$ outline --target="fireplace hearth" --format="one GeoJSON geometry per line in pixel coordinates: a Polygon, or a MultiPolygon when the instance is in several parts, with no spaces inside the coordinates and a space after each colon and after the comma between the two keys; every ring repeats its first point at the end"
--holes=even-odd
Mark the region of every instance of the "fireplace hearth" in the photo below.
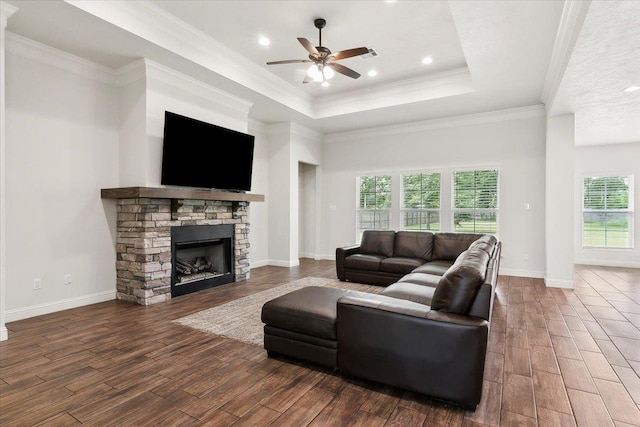
{"type": "Polygon", "coordinates": [[[235,281],[233,254],[234,250],[233,240],[234,232],[234,224],[224,225],[203,225],[172,227],[171,232],[172,271],[171,278],[171,298],[235,281]]]}

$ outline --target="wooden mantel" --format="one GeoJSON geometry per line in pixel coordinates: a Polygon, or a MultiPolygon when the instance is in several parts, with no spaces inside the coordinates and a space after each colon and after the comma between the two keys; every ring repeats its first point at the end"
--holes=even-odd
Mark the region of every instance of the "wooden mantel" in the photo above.
{"type": "Polygon", "coordinates": [[[174,199],[211,200],[232,201],[259,202],[264,201],[264,195],[260,194],[254,194],[225,191],[192,189],[184,188],[137,187],[122,187],[118,188],[113,188],[101,189],[101,198],[112,199],[139,198],[174,199]]]}

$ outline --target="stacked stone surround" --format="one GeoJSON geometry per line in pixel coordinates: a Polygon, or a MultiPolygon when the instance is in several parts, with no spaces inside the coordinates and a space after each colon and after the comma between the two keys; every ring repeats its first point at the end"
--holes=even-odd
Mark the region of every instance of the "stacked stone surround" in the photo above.
{"type": "Polygon", "coordinates": [[[169,300],[171,296],[171,227],[202,225],[234,224],[234,256],[235,282],[249,279],[249,203],[242,201],[228,201],[181,199],[119,198],[117,204],[117,240],[116,245],[117,299],[148,305],[169,300]]]}

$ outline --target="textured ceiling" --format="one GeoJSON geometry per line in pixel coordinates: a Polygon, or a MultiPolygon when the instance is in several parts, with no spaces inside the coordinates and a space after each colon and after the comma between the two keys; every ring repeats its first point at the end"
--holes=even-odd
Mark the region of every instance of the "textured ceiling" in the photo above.
{"type": "Polygon", "coordinates": [[[633,85],[640,86],[640,1],[592,1],[551,110],[552,114],[575,112],[576,136],[576,145],[585,145],[632,142],[640,142],[640,91],[632,92],[623,92],[625,88],[633,85]]]}

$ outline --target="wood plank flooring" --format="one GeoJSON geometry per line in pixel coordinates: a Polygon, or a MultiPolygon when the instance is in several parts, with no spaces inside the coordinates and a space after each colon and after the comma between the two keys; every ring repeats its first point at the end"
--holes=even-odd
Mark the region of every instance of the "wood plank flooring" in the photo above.
{"type": "Polygon", "coordinates": [[[306,276],[335,278],[334,262],[303,259],[299,268],[262,267],[251,270],[251,280],[179,297],[165,303],[144,307],[117,300],[8,323],[10,340],[0,343],[0,426],[72,425],[116,426],[361,426],[617,426],[640,425],[640,269],[575,266],[576,290],[549,289],[538,279],[500,276],[488,347],[482,402],[473,413],[422,396],[366,382],[348,381],[323,368],[287,359],[267,359],[264,349],[170,323],[174,319],[306,276]]]}

